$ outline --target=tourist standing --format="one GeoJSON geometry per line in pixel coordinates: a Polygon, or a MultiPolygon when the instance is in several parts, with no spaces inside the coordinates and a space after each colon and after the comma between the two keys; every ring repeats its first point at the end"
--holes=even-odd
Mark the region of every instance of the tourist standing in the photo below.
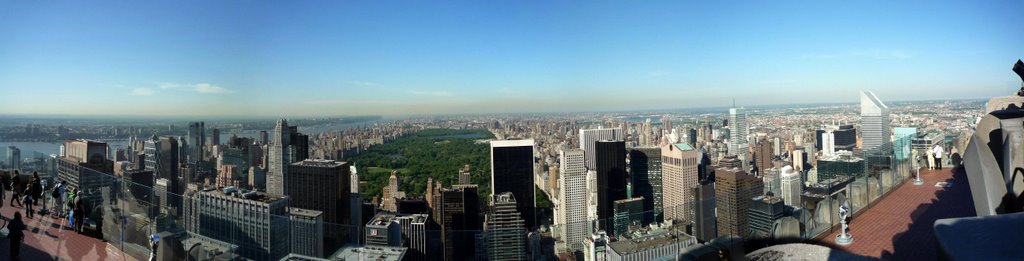
{"type": "Polygon", "coordinates": [[[54,202],[53,207],[54,205],[54,214],[58,217],[63,217],[65,211],[64,206],[64,199],[66,194],[65,191],[65,185],[63,180],[57,183],[53,189],[52,196],[54,202]]]}
{"type": "Polygon", "coordinates": [[[10,187],[12,191],[12,197],[10,200],[10,204],[13,208],[16,202],[19,206],[22,206],[20,195],[21,191],[20,186],[21,188],[19,174],[18,170],[15,170],[12,179],[10,187]]]}
{"type": "Polygon", "coordinates": [[[33,193],[30,192],[31,188],[27,188],[25,194],[23,197],[24,208],[26,209],[26,216],[30,219],[34,217],[33,203],[34,203],[33,193]]]}
{"type": "Polygon", "coordinates": [[[944,148],[940,145],[938,144],[933,147],[933,151],[935,158],[937,169],[942,169],[942,163],[944,151],[944,148]]]}
{"type": "Polygon", "coordinates": [[[928,165],[928,169],[930,170],[934,169],[935,165],[934,151],[933,149],[931,150],[926,150],[928,165]]]}
{"type": "Polygon", "coordinates": [[[150,245],[151,249],[149,261],[156,261],[157,259],[157,252],[159,244],[160,239],[159,235],[155,234],[152,234],[150,240],[150,245]]]}
{"type": "Polygon", "coordinates": [[[24,231],[26,227],[24,223],[20,212],[15,212],[14,217],[6,226],[9,232],[8,236],[10,243],[10,260],[20,260],[20,250],[22,243],[24,239],[24,231]]]}
{"type": "Polygon", "coordinates": [[[76,232],[80,233],[84,232],[83,230],[85,222],[86,213],[86,208],[82,200],[81,195],[76,195],[73,208],[74,214],[75,215],[74,219],[73,226],[76,232]]]}
{"type": "Polygon", "coordinates": [[[0,175],[0,210],[4,204],[3,204],[5,197],[6,186],[7,186],[6,182],[3,182],[2,177],[7,175],[5,174],[7,173],[2,173],[5,175],[0,175]]]}

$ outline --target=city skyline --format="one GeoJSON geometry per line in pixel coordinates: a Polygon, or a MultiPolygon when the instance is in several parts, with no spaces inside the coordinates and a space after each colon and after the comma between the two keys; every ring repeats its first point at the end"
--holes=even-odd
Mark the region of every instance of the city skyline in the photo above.
{"type": "Polygon", "coordinates": [[[886,100],[968,99],[998,96],[1020,87],[1004,65],[1024,52],[1022,37],[1013,25],[1022,24],[1015,10],[1024,10],[1024,2],[1000,1],[981,3],[919,2],[885,3],[845,3],[838,7],[803,3],[759,3],[739,4],[665,3],[646,5],[599,3],[587,7],[540,2],[512,6],[490,3],[411,3],[397,6],[378,3],[302,3],[256,4],[243,8],[225,3],[4,3],[0,16],[0,33],[12,37],[0,43],[0,70],[9,73],[0,79],[0,93],[9,100],[0,105],[3,114],[173,116],[230,116],[273,115],[285,117],[349,115],[396,115],[654,110],[720,107],[735,98],[740,106],[753,106],[785,103],[855,102],[857,92],[870,89],[886,100]]]}

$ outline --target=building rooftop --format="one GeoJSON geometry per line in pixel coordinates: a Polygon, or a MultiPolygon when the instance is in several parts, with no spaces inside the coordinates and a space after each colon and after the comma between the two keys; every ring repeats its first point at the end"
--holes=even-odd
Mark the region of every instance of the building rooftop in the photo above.
{"type": "Polygon", "coordinates": [[[694,239],[694,237],[678,231],[663,229],[653,229],[645,235],[628,239],[621,240],[609,243],[608,246],[621,255],[630,254],[644,251],[650,249],[661,247],[681,241],[685,241],[694,239]]]}
{"type": "Polygon", "coordinates": [[[679,150],[686,151],[693,150],[695,149],[688,144],[686,143],[677,143],[673,145],[676,146],[679,150]]]}
{"type": "Polygon", "coordinates": [[[365,226],[385,227],[396,221],[396,216],[394,213],[386,212],[379,212],[365,226]]]}
{"type": "Polygon", "coordinates": [[[511,203],[515,202],[515,198],[511,192],[503,192],[494,195],[493,200],[494,203],[511,203]]]}
{"type": "Polygon", "coordinates": [[[276,195],[263,192],[238,189],[232,186],[224,187],[207,186],[202,189],[202,192],[214,195],[224,196],[255,201],[263,203],[271,203],[288,197],[286,196],[276,195]]]}
{"type": "Polygon", "coordinates": [[[836,154],[826,155],[822,156],[818,161],[845,162],[856,162],[863,161],[863,158],[853,156],[852,152],[843,150],[834,152],[836,154]]]}
{"type": "Polygon", "coordinates": [[[418,223],[425,223],[429,222],[429,215],[427,214],[412,214],[408,215],[400,215],[399,218],[406,218],[411,219],[411,223],[417,224],[418,223]]]}
{"type": "Polygon", "coordinates": [[[338,167],[342,166],[346,164],[346,162],[342,161],[329,160],[325,159],[307,159],[302,161],[291,163],[292,166],[298,166],[321,167],[338,167]]]}
{"type": "Polygon", "coordinates": [[[497,147],[513,147],[530,146],[534,146],[535,144],[533,139],[522,139],[520,140],[499,140],[491,141],[490,144],[492,148],[497,147]]]}
{"type": "Polygon", "coordinates": [[[323,216],[323,211],[305,209],[292,207],[290,208],[289,209],[289,213],[292,215],[310,217],[314,218],[318,216],[323,216]]]}
{"type": "Polygon", "coordinates": [[[337,261],[361,261],[365,260],[386,261],[399,261],[404,259],[406,252],[408,248],[404,247],[376,246],[367,246],[363,247],[343,247],[333,254],[328,260],[337,261]]]}

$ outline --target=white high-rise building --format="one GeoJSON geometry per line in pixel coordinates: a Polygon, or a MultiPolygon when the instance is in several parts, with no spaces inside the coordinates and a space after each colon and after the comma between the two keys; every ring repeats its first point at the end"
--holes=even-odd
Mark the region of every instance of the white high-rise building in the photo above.
{"type": "Polygon", "coordinates": [[[806,161],[803,150],[794,150],[792,154],[792,160],[793,168],[797,170],[798,171],[803,171],[803,168],[806,161]]]}
{"type": "Polygon", "coordinates": [[[797,207],[801,205],[801,196],[802,192],[801,181],[801,174],[795,170],[790,166],[786,166],[781,169],[780,180],[781,178],[781,196],[784,202],[784,204],[797,207]]]}
{"type": "Polygon", "coordinates": [[[822,134],[822,155],[824,156],[831,155],[835,154],[835,135],[833,131],[829,130],[822,134]]]}
{"type": "Polygon", "coordinates": [[[889,108],[873,93],[869,91],[862,91],[860,96],[861,100],[861,120],[862,138],[863,142],[862,149],[866,151],[884,145],[890,141],[889,114],[889,108]]]}
{"type": "Polygon", "coordinates": [[[624,141],[624,134],[622,128],[600,128],[598,129],[583,129],[579,130],[579,146],[585,153],[585,166],[589,169],[595,169],[596,167],[594,160],[595,158],[595,142],[603,140],[620,141],[624,141]]]}
{"type": "Polygon", "coordinates": [[[580,249],[585,238],[591,234],[587,222],[587,172],[584,166],[584,151],[576,149],[560,151],[560,164],[558,184],[560,189],[558,196],[559,207],[558,219],[562,224],[555,224],[561,227],[562,234],[561,238],[566,244],[569,249],[580,249]]]}
{"type": "Polygon", "coordinates": [[[597,211],[597,205],[598,203],[596,189],[597,189],[597,185],[596,181],[597,175],[596,171],[592,170],[588,170],[586,173],[586,215],[588,223],[586,228],[592,230],[596,224],[596,222],[592,223],[590,222],[598,220],[597,211]]]}
{"type": "Polygon", "coordinates": [[[747,136],[748,136],[748,132],[747,117],[745,108],[739,107],[741,108],[730,108],[729,125],[730,130],[729,143],[729,147],[728,151],[729,155],[736,155],[742,162],[745,171],[749,166],[748,160],[750,160],[747,136]]]}

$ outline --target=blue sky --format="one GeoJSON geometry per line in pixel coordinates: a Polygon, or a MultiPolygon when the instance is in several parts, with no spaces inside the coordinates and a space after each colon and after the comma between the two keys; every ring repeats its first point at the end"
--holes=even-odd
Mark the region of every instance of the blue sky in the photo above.
{"type": "Polygon", "coordinates": [[[733,100],[750,105],[857,101],[857,90],[872,90],[884,100],[979,98],[1006,95],[1019,88],[1020,81],[1009,69],[1024,53],[1024,1],[714,1],[641,1],[578,2],[556,1],[286,1],[57,1],[37,2],[0,0],[0,114],[147,115],[259,115],[269,116],[581,111],[633,110],[725,106],[733,100]]]}

